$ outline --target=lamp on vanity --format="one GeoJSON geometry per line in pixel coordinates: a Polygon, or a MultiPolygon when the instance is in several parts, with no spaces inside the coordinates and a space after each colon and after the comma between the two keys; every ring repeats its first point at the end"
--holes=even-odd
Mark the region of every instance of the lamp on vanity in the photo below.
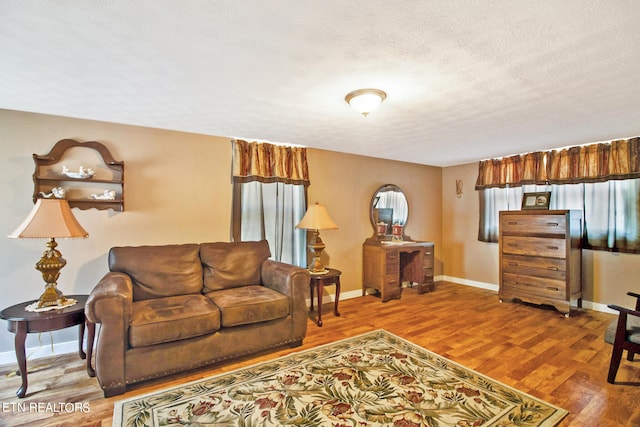
{"type": "Polygon", "coordinates": [[[36,264],[35,268],[40,271],[45,282],[45,290],[37,302],[36,309],[69,305],[63,294],[57,287],[57,280],[60,274],[60,270],[66,265],[66,261],[57,249],[56,238],[87,238],[88,234],[79,223],[73,214],[67,201],[63,199],[38,199],[30,214],[20,226],[8,237],[13,238],[23,238],[50,239],[47,243],[47,250],[43,253],[42,257],[36,264]]]}
{"type": "Polygon", "coordinates": [[[320,260],[320,256],[322,252],[326,247],[319,235],[319,230],[326,229],[337,229],[338,227],[330,217],[325,207],[316,202],[314,205],[310,206],[299,224],[296,225],[296,228],[311,230],[313,231],[313,236],[306,247],[315,255],[308,268],[311,274],[323,274],[328,272],[320,260]]]}

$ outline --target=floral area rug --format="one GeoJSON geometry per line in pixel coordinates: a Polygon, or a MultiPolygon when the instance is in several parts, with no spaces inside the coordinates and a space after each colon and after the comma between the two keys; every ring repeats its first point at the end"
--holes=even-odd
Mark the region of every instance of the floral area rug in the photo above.
{"type": "Polygon", "coordinates": [[[241,369],[147,395],[116,402],[113,426],[306,426],[355,427],[378,426],[432,426],[443,427],[498,426],[547,427],[556,425],[567,415],[566,411],[473,371],[383,330],[372,332],[241,369]]]}

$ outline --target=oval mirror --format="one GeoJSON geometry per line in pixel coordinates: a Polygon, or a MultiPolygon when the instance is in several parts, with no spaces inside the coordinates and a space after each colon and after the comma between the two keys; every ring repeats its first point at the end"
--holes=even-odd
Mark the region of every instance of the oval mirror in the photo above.
{"type": "Polygon", "coordinates": [[[382,222],[387,225],[385,235],[388,236],[392,234],[392,225],[397,224],[406,226],[409,214],[409,206],[405,195],[401,189],[397,186],[392,184],[385,184],[376,190],[371,200],[370,213],[370,217],[371,223],[374,229],[374,237],[378,236],[378,225],[382,222]]]}

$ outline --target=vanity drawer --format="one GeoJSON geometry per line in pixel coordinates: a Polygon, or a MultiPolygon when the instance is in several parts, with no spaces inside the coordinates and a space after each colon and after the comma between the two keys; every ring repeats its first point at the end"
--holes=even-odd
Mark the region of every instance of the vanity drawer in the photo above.
{"type": "Polygon", "coordinates": [[[502,248],[503,254],[525,255],[558,258],[566,258],[566,241],[563,239],[536,237],[502,236],[502,248]]]}
{"type": "Polygon", "coordinates": [[[519,215],[515,214],[502,218],[501,225],[503,233],[536,234],[559,234],[564,235],[566,232],[566,219],[564,215],[519,215]]]}
{"type": "Polygon", "coordinates": [[[502,260],[502,272],[549,278],[565,281],[566,277],[566,260],[555,258],[545,258],[531,257],[512,255],[503,255],[502,260]]]}
{"type": "Polygon", "coordinates": [[[504,271],[503,275],[502,288],[505,292],[512,293],[525,293],[531,295],[556,299],[565,299],[566,285],[564,281],[508,273],[504,271]]]}
{"type": "Polygon", "coordinates": [[[396,250],[386,251],[386,257],[385,262],[386,274],[397,274],[399,270],[399,252],[396,250]]]}
{"type": "Polygon", "coordinates": [[[427,253],[426,252],[423,258],[423,267],[426,268],[433,268],[434,266],[434,259],[432,253],[431,254],[427,253]]]}

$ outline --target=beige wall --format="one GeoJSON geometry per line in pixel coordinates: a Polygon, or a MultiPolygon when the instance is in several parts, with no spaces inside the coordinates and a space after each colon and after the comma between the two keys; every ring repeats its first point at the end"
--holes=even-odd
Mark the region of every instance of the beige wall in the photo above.
{"type": "Polygon", "coordinates": [[[426,240],[435,242],[436,275],[441,274],[442,268],[440,263],[441,235],[441,169],[439,168],[320,150],[309,149],[308,154],[309,170],[311,181],[308,193],[310,203],[318,202],[325,205],[339,229],[321,231],[321,236],[327,247],[325,251],[327,256],[321,259],[329,265],[343,271],[341,279],[342,291],[361,290],[362,282],[362,245],[365,239],[372,236],[374,231],[370,221],[369,210],[372,197],[378,187],[390,183],[398,185],[406,193],[410,211],[405,233],[415,240],[426,240]]]}
{"type": "MultiPolygon", "coordinates": [[[[0,219],[6,236],[21,223],[33,206],[32,201],[34,165],[31,154],[46,154],[57,140],[68,138],[84,141],[95,140],[105,143],[116,159],[125,161],[126,212],[73,209],[74,213],[91,235],[87,240],[61,240],[58,246],[68,262],[61,275],[60,286],[67,294],[89,292],[107,269],[106,254],[111,246],[213,241],[228,241],[231,215],[230,138],[201,135],[4,110],[0,110],[0,190],[3,197],[0,206],[0,219]]],[[[474,187],[477,171],[477,163],[440,168],[319,150],[309,149],[308,154],[311,182],[308,193],[310,203],[317,201],[325,205],[340,229],[321,231],[326,246],[324,262],[343,271],[343,293],[358,293],[361,288],[362,260],[362,242],[374,232],[369,220],[369,206],[372,195],[379,186],[390,183],[400,186],[407,195],[410,211],[406,234],[417,240],[435,241],[436,273],[470,285],[498,285],[498,244],[477,242],[478,200],[474,187]],[[455,180],[463,180],[463,194],[457,198],[455,180]]],[[[640,292],[640,283],[635,278],[640,256],[584,251],[584,297],[588,307],[602,308],[611,303],[630,306],[631,300],[624,295],[628,289],[640,292]]],[[[45,241],[15,240],[0,239],[2,307],[38,297],[43,287],[43,281],[33,266],[44,249],[45,241]]],[[[0,355],[13,353],[13,336],[4,327],[0,329],[0,355]]],[[[65,330],[52,333],[55,343],[75,340],[77,331],[65,330]]],[[[38,337],[31,333],[27,342],[28,347],[39,347],[38,337]]],[[[80,165],[68,165],[72,170],[80,165]]]]}
{"type": "MultiPolygon", "coordinates": [[[[230,170],[231,158],[230,138],[209,136],[37,114],[0,110],[0,191],[3,196],[0,206],[0,219],[6,236],[22,222],[32,208],[34,162],[31,154],[46,154],[59,139],[70,138],[81,141],[96,140],[106,145],[116,159],[125,161],[125,212],[74,209],[74,214],[91,235],[86,240],[61,240],[58,247],[67,261],[58,284],[66,294],[88,293],[107,270],[107,252],[111,246],[214,241],[228,241],[230,236],[231,196],[230,170]]],[[[406,232],[413,238],[436,241],[436,259],[441,245],[441,169],[437,168],[318,150],[309,150],[308,157],[311,179],[308,201],[324,203],[340,229],[322,231],[328,264],[343,271],[343,292],[358,292],[361,288],[362,242],[373,233],[368,212],[371,197],[376,188],[386,183],[395,183],[406,191],[411,211],[406,232]]],[[[45,240],[15,240],[0,239],[2,294],[1,307],[39,297],[44,282],[33,266],[45,248],[45,240]]],[[[13,336],[3,326],[0,330],[0,355],[13,353],[13,336]]],[[[66,329],[52,334],[55,343],[71,341],[77,338],[76,330],[66,329]]],[[[29,334],[27,347],[39,347],[37,334],[29,334]]],[[[68,164],[71,170],[81,165],[68,164]]],[[[49,338],[43,337],[45,348],[49,338]]]]}
{"type": "MultiPolygon", "coordinates": [[[[479,211],[478,195],[474,188],[477,175],[477,163],[444,168],[442,173],[443,191],[443,212],[445,212],[443,224],[443,249],[444,275],[466,281],[498,285],[498,244],[484,243],[477,240],[479,211]],[[459,199],[455,193],[455,182],[458,178],[464,181],[463,195],[459,199]]],[[[607,304],[615,304],[633,307],[634,301],[625,295],[627,291],[640,292],[640,281],[636,280],[640,264],[640,255],[624,254],[583,250],[583,298],[587,308],[605,309],[607,304]]]]}

